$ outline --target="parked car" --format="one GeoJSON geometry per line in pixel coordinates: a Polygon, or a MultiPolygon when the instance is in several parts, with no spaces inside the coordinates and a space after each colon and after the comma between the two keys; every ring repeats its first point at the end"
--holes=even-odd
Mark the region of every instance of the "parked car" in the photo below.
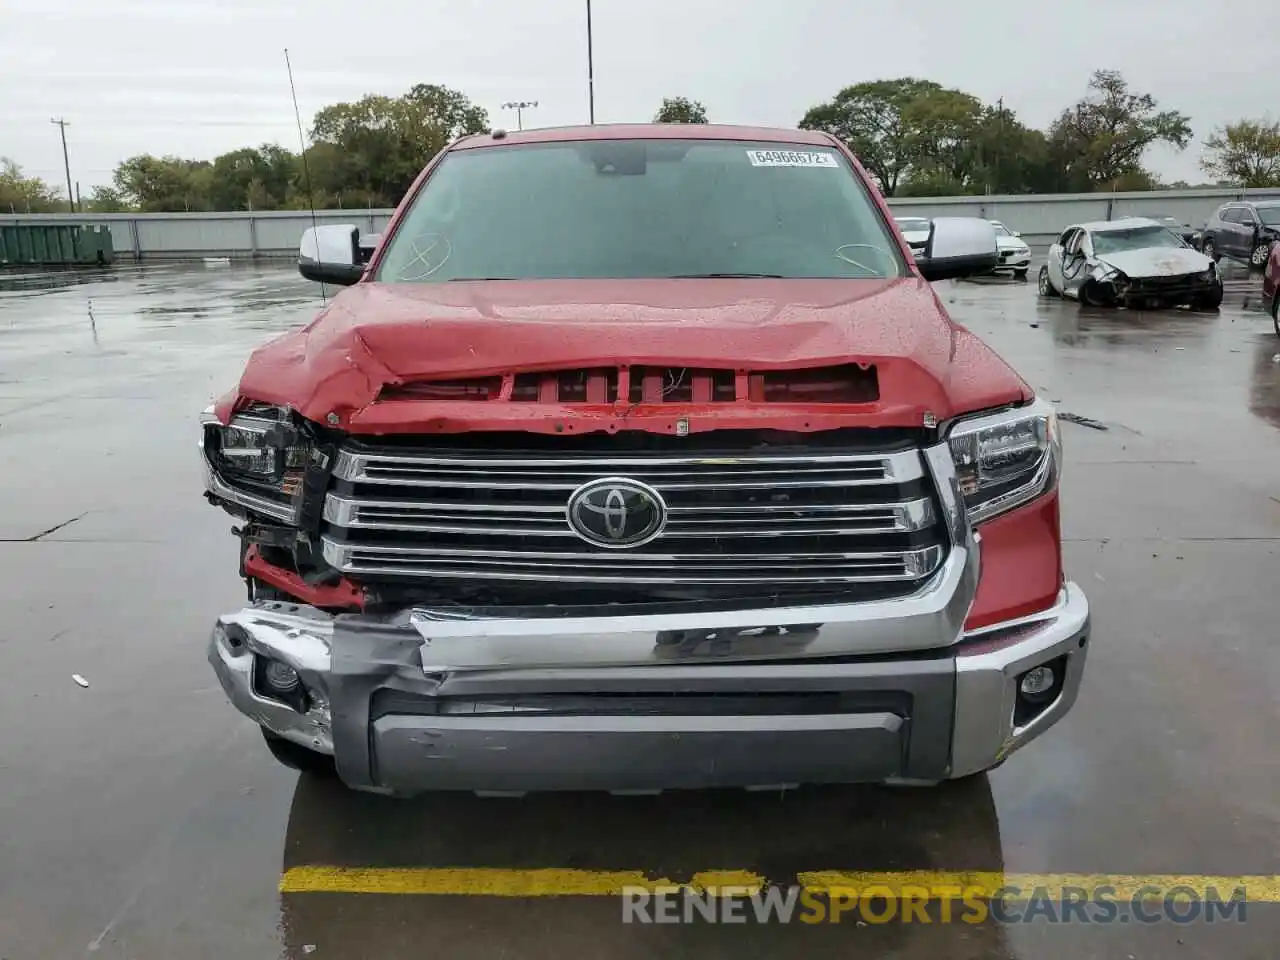
{"type": "Polygon", "coordinates": [[[1186,244],[1194,249],[1200,249],[1203,243],[1203,231],[1184,223],[1176,218],[1162,215],[1142,216],[1135,217],[1129,217],[1125,219],[1146,219],[1155,221],[1161,224],[1183,240],[1186,244]]]}
{"type": "Polygon", "coordinates": [[[1268,304],[1276,334],[1280,337],[1280,243],[1273,245],[1264,273],[1263,286],[1264,302],[1268,304]]]}
{"type": "Polygon", "coordinates": [[[1019,233],[1011,230],[998,220],[990,220],[996,230],[1000,261],[997,271],[1009,270],[1016,279],[1025,280],[1031,265],[1031,251],[1019,233]]]}
{"type": "Polygon", "coordinates": [[[1167,307],[1187,304],[1199,309],[1217,309],[1223,300],[1223,280],[1214,262],[1207,255],[1194,250],[1157,221],[1139,218],[1078,224],[1067,228],[1049,249],[1046,264],[1040,268],[1038,288],[1041,296],[1065,296],[1094,306],[1167,307]]]}
{"type": "Polygon", "coordinates": [[[896,217],[895,222],[915,257],[923,256],[929,236],[931,222],[929,218],[915,217],[896,217]]]}
{"type": "Polygon", "coordinates": [[[876,187],[840,141],[821,132],[683,125],[615,125],[471,135],[446,146],[412,185],[365,265],[356,226],[315,226],[303,235],[298,266],[305,278],[346,286],[313,321],[258,348],[235,387],[203,413],[200,440],[207,498],[236,517],[247,604],[216,619],[208,654],[222,687],[285,764],[335,772],[351,787],[398,795],[428,791],[637,790],[840,782],[932,783],[988,770],[1059,721],[1075,702],[1088,648],[1090,609],[1082,590],[1064,579],[1059,529],[1060,436],[1054,408],[970,331],[953,323],[928,282],[985,273],[999,263],[994,228],[982,218],[934,218],[924,257],[913,262],[876,187]]]}
{"type": "Polygon", "coordinates": [[[1238,201],[1225,204],[1216,211],[1207,222],[1204,231],[1203,251],[1215,260],[1225,256],[1248,263],[1256,268],[1266,265],[1271,248],[1280,235],[1280,200],[1266,201],[1238,201]]]}

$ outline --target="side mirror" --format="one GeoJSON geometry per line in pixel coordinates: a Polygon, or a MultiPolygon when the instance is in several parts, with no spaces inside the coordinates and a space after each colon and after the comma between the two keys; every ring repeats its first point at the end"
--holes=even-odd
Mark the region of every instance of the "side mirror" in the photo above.
{"type": "Polygon", "coordinates": [[[926,280],[933,281],[958,278],[988,273],[999,264],[997,237],[994,226],[984,219],[964,217],[940,217],[933,219],[923,257],[917,260],[917,267],[926,280]]]}
{"type": "Polygon", "coordinates": [[[299,247],[298,270],[304,278],[318,282],[344,286],[356,283],[362,275],[367,258],[362,259],[359,232],[357,226],[344,224],[313,227],[304,231],[299,247]]]}
{"type": "Polygon", "coordinates": [[[1012,236],[1016,238],[1020,238],[1022,234],[1018,231],[1013,231],[1012,236]]]}

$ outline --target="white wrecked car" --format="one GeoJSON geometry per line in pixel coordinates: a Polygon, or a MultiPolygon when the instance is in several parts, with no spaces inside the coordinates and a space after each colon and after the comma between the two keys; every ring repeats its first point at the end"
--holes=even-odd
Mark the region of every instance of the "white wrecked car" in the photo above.
{"type": "Polygon", "coordinates": [[[1039,294],[1046,297],[1065,296],[1089,305],[1155,308],[1189,305],[1196,309],[1216,309],[1223,300],[1223,279],[1212,259],[1193,249],[1158,221],[1142,218],[1127,219],[1079,224],[1067,228],[1049,249],[1047,262],[1039,272],[1039,294]]]}
{"type": "Polygon", "coordinates": [[[895,217],[895,222],[911,250],[912,254],[918,259],[923,256],[929,238],[931,227],[931,222],[930,218],[905,216],[903,217],[895,217]]]}
{"type": "Polygon", "coordinates": [[[996,230],[1000,264],[994,272],[1010,271],[1017,280],[1026,280],[1031,262],[1031,251],[1019,232],[1013,231],[997,219],[989,221],[996,230]]]}

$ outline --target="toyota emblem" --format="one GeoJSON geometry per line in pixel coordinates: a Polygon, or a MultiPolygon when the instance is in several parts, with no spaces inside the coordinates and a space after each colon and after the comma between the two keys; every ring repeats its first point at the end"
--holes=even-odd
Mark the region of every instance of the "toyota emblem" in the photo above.
{"type": "Polygon", "coordinates": [[[661,533],[666,522],[667,507],[658,491],[643,483],[630,479],[609,477],[588,482],[574,491],[567,504],[566,515],[570,527],[581,539],[598,546],[617,548],[635,547],[651,541],[661,533]]]}

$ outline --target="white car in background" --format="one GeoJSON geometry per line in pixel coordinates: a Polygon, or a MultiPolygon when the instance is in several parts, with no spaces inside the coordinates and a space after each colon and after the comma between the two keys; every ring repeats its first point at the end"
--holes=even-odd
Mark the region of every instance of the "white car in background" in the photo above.
{"type": "Polygon", "coordinates": [[[1044,297],[1064,296],[1092,306],[1122,306],[1140,308],[1156,308],[1188,305],[1197,309],[1218,309],[1223,299],[1223,279],[1212,259],[1191,247],[1159,221],[1142,218],[1127,218],[1119,220],[1086,223],[1068,226],[1049,249],[1046,264],[1039,270],[1038,291],[1044,297]]]}
{"type": "Polygon", "coordinates": [[[897,225],[913,254],[917,259],[923,256],[929,237],[931,226],[930,218],[905,216],[894,218],[897,225]]]}
{"type": "Polygon", "coordinates": [[[1000,263],[994,272],[1011,271],[1015,279],[1026,280],[1031,262],[1031,252],[1029,247],[1021,238],[1018,232],[1009,230],[1001,221],[989,220],[996,231],[1000,263]]]}

